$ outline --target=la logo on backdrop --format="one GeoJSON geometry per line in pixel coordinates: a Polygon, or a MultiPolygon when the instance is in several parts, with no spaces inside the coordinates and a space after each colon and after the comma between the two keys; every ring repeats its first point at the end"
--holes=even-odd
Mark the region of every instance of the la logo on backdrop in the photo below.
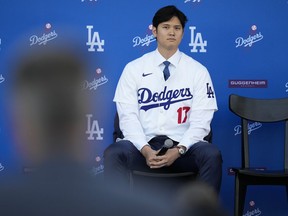
{"type": "Polygon", "coordinates": [[[87,25],[86,27],[88,31],[88,39],[86,43],[86,44],[89,48],[88,49],[89,52],[96,52],[94,51],[100,52],[104,52],[104,49],[105,41],[100,39],[100,35],[98,31],[96,31],[92,32],[92,31],[94,27],[93,25],[87,25]],[[95,48],[96,46],[96,50],[95,48]]]}
{"type": "Polygon", "coordinates": [[[192,48],[190,51],[194,53],[200,52],[201,53],[206,53],[207,51],[206,46],[207,48],[207,40],[204,40],[201,33],[200,32],[196,32],[196,26],[191,26],[189,27],[191,34],[191,40],[189,44],[190,48],[191,46],[192,48]]]}
{"type": "Polygon", "coordinates": [[[87,119],[87,127],[86,134],[88,134],[88,135],[87,139],[91,141],[92,140],[103,140],[104,129],[99,126],[98,120],[91,119],[93,118],[93,116],[92,114],[88,114],[86,115],[87,119]]]}
{"type": "MultiPolygon", "coordinates": [[[[88,114],[86,115],[87,119],[87,127],[86,134],[88,135],[87,139],[88,141],[99,140],[103,140],[104,128],[101,128],[98,121],[99,120],[93,119],[93,114],[88,114]]],[[[96,155],[95,158],[95,163],[92,167],[90,171],[91,174],[93,175],[97,175],[104,172],[104,165],[103,165],[101,157],[98,155],[96,155]]]]}

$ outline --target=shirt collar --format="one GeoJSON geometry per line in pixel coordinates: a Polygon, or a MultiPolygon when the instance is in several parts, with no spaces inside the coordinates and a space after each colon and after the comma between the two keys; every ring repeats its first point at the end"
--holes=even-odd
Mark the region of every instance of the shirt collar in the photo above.
{"type": "MultiPolygon", "coordinates": [[[[176,67],[178,66],[181,56],[182,53],[181,53],[178,48],[178,50],[174,53],[176,54],[174,54],[168,59],[167,60],[168,61],[173,65],[176,67]]],[[[155,57],[154,62],[156,66],[157,66],[161,65],[165,60],[166,62],[166,60],[159,52],[157,48],[155,51],[155,57]]]]}

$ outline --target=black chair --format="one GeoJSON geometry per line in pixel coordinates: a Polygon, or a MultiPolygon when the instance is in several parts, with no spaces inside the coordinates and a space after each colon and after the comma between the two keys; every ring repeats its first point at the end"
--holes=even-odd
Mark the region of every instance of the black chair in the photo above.
{"type": "MultiPolygon", "coordinates": [[[[187,172],[169,173],[165,173],[147,172],[136,170],[131,170],[130,175],[130,189],[133,190],[136,179],[140,182],[139,179],[141,179],[142,183],[149,180],[150,184],[152,182],[150,181],[159,182],[157,181],[161,180],[164,182],[169,182],[173,184],[173,183],[181,181],[190,181],[196,178],[198,174],[199,173],[191,172],[187,172]]],[[[114,122],[114,126],[113,139],[115,143],[118,138],[123,139],[124,137],[122,131],[120,130],[119,123],[119,117],[117,112],[115,115],[114,122]]],[[[212,141],[212,137],[213,133],[211,128],[210,133],[203,139],[211,143],[212,141]]]]}
{"type": "MultiPolygon", "coordinates": [[[[288,98],[276,99],[254,99],[231,94],[229,98],[229,110],[241,118],[242,133],[241,142],[242,140],[241,151],[242,161],[241,168],[233,168],[235,175],[235,195],[234,212],[235,216],[243,215],[246,192],[248,185],[281,185],[286,186],[287,198],[288,196],[288,98]],[[253,154],[249,154],[248,121],[252,121],[266,123],[281,122],[285,122],[285,129],[284,133],[285,137],[284,154],[284,169],[282,170],[254,169],[250,167],[250,155],[252,159],[253,154]]],[[[277,147],[279,143],[273,143],[273,147],[277,147]]]]}

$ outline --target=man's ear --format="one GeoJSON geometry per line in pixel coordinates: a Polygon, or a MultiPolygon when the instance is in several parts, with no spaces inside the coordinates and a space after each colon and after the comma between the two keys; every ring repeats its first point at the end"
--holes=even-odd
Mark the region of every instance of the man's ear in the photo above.
{"type": "Polygon", "coordinates": [[[155,38],[157,37],[157,28],[153,26],[152,28],[152,32],[155,38]]]}

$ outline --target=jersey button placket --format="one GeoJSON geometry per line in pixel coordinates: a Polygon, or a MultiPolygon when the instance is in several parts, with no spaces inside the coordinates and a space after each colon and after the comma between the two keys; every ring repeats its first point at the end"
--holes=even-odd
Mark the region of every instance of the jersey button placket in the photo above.
{"type": "Polygon", "coordinates": [[[162,133],[163,135],[165,128],[165,123],[166,113],[163,107],[160,107],[159,110],[158,125],[158,126],[160,133],[162,133]]]}

